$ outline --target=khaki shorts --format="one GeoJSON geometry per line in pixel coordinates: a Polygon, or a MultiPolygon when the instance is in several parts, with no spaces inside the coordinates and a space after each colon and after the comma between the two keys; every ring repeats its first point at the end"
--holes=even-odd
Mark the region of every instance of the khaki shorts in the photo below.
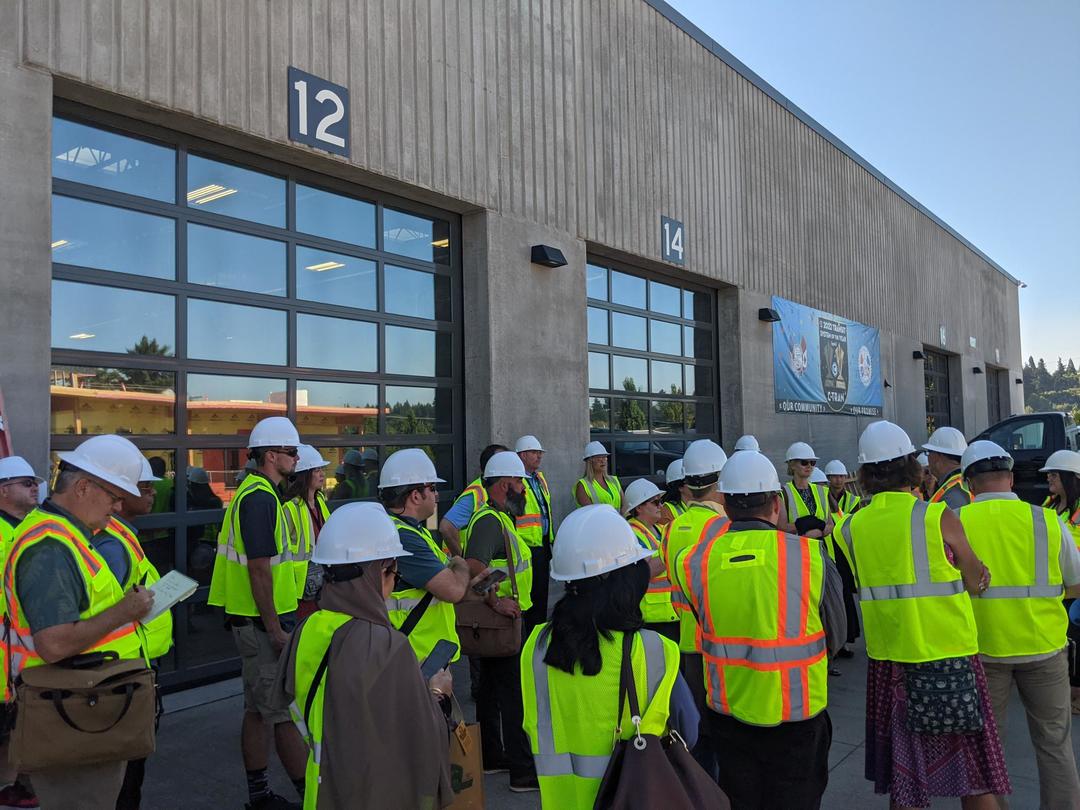
{"type": "Polygon", "coordinates": [[[265,721],[275,725],[291,721],[287,703],[277,701],[283,698],[283,692],[275,688],[279,657],[272,645],[266,632],[250,624],[231,627],[235,645],[242,662],[242,678],[244,690],[244,707],[246,711],[258,713],[265,721]]]}

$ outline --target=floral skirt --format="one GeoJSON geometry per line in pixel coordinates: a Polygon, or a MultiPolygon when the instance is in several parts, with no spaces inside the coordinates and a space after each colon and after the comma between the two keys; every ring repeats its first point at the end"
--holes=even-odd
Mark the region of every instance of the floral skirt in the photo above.
{"type": "Polygon", "coordinates": [[[876,794],[888,793],[895,804],[911,807],[929,807],[932,797],[961,797],[986,793],[1009,794],[1011,789],[1004,756],[995,722],[984,671],[978,656],[972,656],[971,661],[981,701],[984,720],[983,731],[972,734],[925,735],[909,731],[906,722],[906,695],[903,665],[889,661],[870,660],[868,664],[866,710],[866,778],[873,782],[876,794]]]}

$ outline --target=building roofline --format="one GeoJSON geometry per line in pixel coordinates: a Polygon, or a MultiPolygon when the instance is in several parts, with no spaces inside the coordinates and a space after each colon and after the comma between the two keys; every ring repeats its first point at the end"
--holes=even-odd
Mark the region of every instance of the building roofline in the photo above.
{"type": "Polygon", "coordinates": [[[1014,284],[1021,287],[1023,283],[947,223],[923,205],[815,119],[786,97],[667,2],[663,0],[643,0],[652,8],[748,81],[862,167],[916,210],[932,220],[1014,284]]]}

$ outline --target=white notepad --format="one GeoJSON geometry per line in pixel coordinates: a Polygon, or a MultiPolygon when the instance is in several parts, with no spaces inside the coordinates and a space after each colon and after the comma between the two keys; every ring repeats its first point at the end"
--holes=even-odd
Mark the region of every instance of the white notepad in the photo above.
{"type": "Polygon", "coordinates": [[[154,619],[178,603],[192,596],[199,586],[196,581],[176,571],[171,571],[150,586],[149,589],[153,595],[153,602],[150,612],[141,620],[144,625],[154,619]]]}

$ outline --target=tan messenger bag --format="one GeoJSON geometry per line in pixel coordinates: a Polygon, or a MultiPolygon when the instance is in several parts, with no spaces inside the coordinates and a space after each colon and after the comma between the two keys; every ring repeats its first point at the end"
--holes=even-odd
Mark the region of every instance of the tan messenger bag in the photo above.
{"type": "Polygon", "coordinates": [[[33,772],[41,769],[145,758],[155,750],[156,683],[153,671],[143,659],[118,659],[114,652],[81,655],[56,664],[27,668],[22,671],[16,690],[17,713],[11,739],[10,759],[20,772],[33,772]]]}

